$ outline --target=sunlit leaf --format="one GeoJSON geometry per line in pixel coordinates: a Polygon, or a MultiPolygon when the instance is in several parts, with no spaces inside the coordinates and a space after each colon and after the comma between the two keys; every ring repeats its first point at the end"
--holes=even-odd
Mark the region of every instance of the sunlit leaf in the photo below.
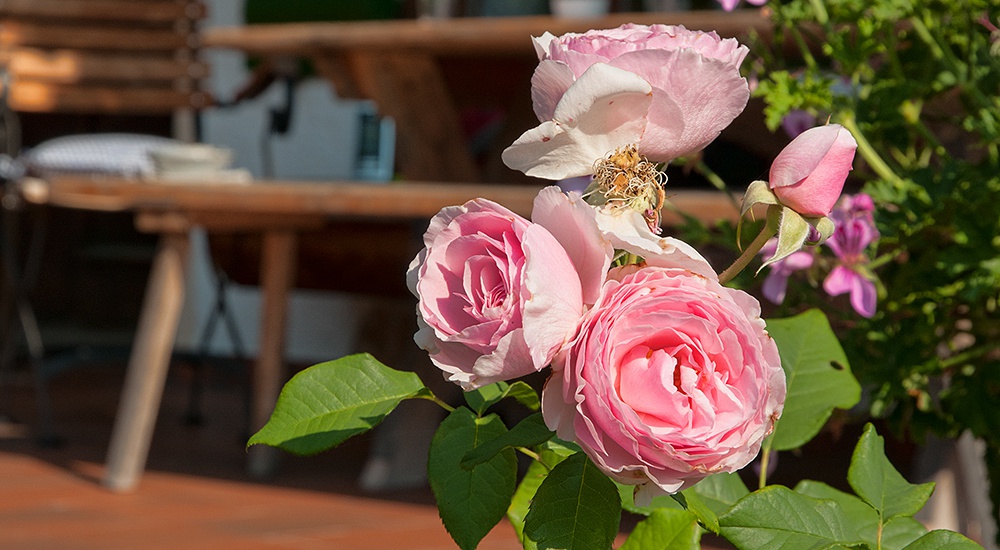
{"type": "Polygon", "coordinates": [[[791,318],[768,320],[767,325],[768,331],[777,344],[786,376],[787,394],[782,416],[776,424],[771,443],[772,450],[787,450],[800,447],[814,437],[820,430],[835,408],[846,409],[856,404],[860,398],[860,386],[852,374],[846,357],[824,314],[818,310],[810,310],[791,318]]]}
{"type": "Polygon", "coordinates": [[[277,447],[293,453],[305,455],[314,454],[331,448],[351,437],[369,430],[383,420],[402,400],[430,393],[415,373],[392,370],[367,354],[357,354],[310,367],[295,375],[283,388],[271,417],[264,427],[250,438],[248,445],[263,444],[277,447]]]}

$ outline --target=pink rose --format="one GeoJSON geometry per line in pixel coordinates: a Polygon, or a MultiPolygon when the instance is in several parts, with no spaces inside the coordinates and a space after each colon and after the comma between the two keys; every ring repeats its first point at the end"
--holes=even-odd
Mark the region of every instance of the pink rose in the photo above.
{"type": "Polygon", "coordinates": [[[408,286],[418,298],[418,331],[414,338],[418,345],[429,352],[432,362],[446,373],[446,377],[469,390],[497,381],[515,378],[545,368],[575,329],[588,297],[590,304],[596,298],[613,250],[599,235],[591,208],[584,203],[574,204],[554,186],[541,191],[535,202],[540,218],[549,223],[565,242],[565,246],[541,224],[533,223],[489,200],[475,199],[462,206],[445,208],[432,219],[424,238],[425,247],[412,262],[407,274],[408,286]]]}
{"type": "Polygon", "coordinates": [[[812,128],[800,134],[781,151],[771,165],[769,185],[780,202],[803,215],[819,217],[829,215],[841,194],[845,182],[852,165],[857,143],[849,131],[836,123],[812,128]]]}
{"type": "Polygon", "coordinates": [[[534,110],[542,124],[524,134],[502,153],[506,165],[530,175],[553,180],[591,174],[595,162],[623,145],[638,144],[639,153],[654,161],[669,161],[705,148],[744,109],[749,97],[748,84],[738,69],[749,50],[734,39],[721,39],[713,32],[690,31],[681,26],[627,24],[615,29],[566,34],[557,38],[548,33],[534,39],[540,62],[531,81],[534,110]]]}
{"type": "Polygon", "coordinates": [[[643,501],[659,493],[679,491],[714,473],[736,471],[753,460],[782,410],[785,397],[785,379],[775,343],[766,332],[757,301],[744,292],[724,287],[715,279],[672,267],[613,268],[595,306],[586,314],[575,337],[553,363],[554,371],[543,392],[543,414],[547,423],[561,438],[576,441],[599,468],[619,482],[642,486],[636,498],[643,501]]]}

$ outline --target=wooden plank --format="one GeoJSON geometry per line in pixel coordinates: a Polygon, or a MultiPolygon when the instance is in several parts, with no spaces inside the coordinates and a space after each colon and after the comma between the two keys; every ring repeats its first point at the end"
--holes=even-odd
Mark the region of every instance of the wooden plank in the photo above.
{"type": "Polygon", "coordinates": [[[76,25],[51,25],[18,21],[5,21],[0,28],[0,47],[15,47],[62,48],[87,50],[160,51],[164,50],[169,51],[187,48],[194,48],[198,46],[198,38],[196,34],[173,28],[160,29],[156,28],[112,28],[84,27],[76,25]]]}
{"type": "Polygon", "coordinates": [[[142,22],[147,23],[168,22],[180,19],[203,19],[206,15],[206,8],[202,2],[152,1],[118,0],[4,0],[0,5],[0,18],[39,18],[142,22]]]}
{"type": "Polygon", "coordinates": [[[130,80],[134,81],[171,80],[182,78],[203,79],[208,73],[207,63],[161,56],[107,54],[70,50],[46,51],[34,48],[25,48],[0,52],[0,62],[16,80],[30,80],[62,84],[71,84],[91,80],[130,80]]]}
{"type": "Polygon", "coordinates": [[[210,104],[210,99],[205,93],[198,91],[183,91],[159,87],[131,87],[127,88],[64,86],[38,82],[20,81],[12,84],[8,101],[13,110],[27,112],[104,112],[141,114],[170,112],[176,109],[191,107],[200,108],[210,104]]]}
{"type": "Polygon", "coordinates": [[[546,32],[558,35],[568,32],[582,32],[594,28],[613,28],[625,23],[682,25],[693,30],[715,30],[720,36],[746,38],[752,30],[769,36],[771,27],[769,20],[757,10],[739,10],[730,12],[704,10],[684,12],[639,13],[616,13],[597,19],[556,18],[545,16],[502,18],[458,18],[442,20],[409,20],[324,23],[300,23],[208,28],[203,33],[204,46],[234,48],[261,55],[288,54],[308,55],[319,50],[421,50],[451,56],[514,55],[535,56],[530,36],[539,36],[546,32]]]}
{"type": "MultiPolygon", "coordinates": [[[[248,217],[267,215],[287,215],[372,218],[417,219],[429,218],[445,206],[458,205],[477,197],[490,199],[524,216],[530,216],[534,198],[542,186],[424,182],[394,182],[386,185],[360,182],[300,182],[268,180],[245,185],[218,185],[209,180],[184,184],[114,178],[98,178],[86,176],[58,176],[46,181],[30,179],[22,183],[22,193],[33,203],[100,210],[177,209],[207,215],[223,212],[239,212],[248,217]]],[[[727,197],[716,191],[686,190],[668,190],[668,199],[679,209],[709,223],[721,220],[738,220],[738,214],[727,197]]],[[[664,219],[668,224],[677,219],[665,211],[664,219]]]]}

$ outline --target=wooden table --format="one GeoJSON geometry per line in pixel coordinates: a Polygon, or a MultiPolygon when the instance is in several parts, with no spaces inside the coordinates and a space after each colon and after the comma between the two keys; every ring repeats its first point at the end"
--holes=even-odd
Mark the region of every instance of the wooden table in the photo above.
{"type": "MultiPolygon", "coordinates": [[[[507,111],[522,117],[510,119],[511,126],[498,141],[507,145],[522,132],[536,125],[530,106],[530,75],[538,60],[530,37],[550,32],[556,35],[596,28],[613,28],[627,22],[683,25],[690,29],[717,31],[721,36],[746,38],[752,29],[767,35],[771,25],[759,11],[743,10],[734,12],[704,11],[665,13],[620,13],[597,19],[577,19],[545,17],[427,19],[359,22],[275,24],[206,29],[203,34],[203,46],[237,49],[270,60],[289,56],[310,58],[320,75],[329,80],[338,96],[373,99],[381,113],[396,119],[398,167],[405,179],[417,181],[484,181],[483,172],[470,151],[459,117],[459,106],[480,100],[487,94],[499,95],[507,111]],[[462,64],[457,77],[444,70],[457,63],[462,64]],[[512,62],[522,68],[511,73],[512,62]]],[[[511,178],[500,169],[502,182],[511,178]]]]}
{"type": "MultiPolygon", "coordinates": [[[[260,265],[262,301],[259,356],[253,371],[252,429],[259,429],[269,418],[283,382],[283,363],[288,295],[294,284],[298,236],[303,232],[319,229],[332,220],[365,218],[377,220],[428,219],[445,206],[460,204],[474,197],[490,198],[527,217],[538,186],[486,185],[439,183],[327,183],[271,182],[246,185],[220,185],[205,181],[186,184],[85,177],[61,177],[48,180],[24,180],[20,191],[32,203],[98,211],[131,211],[139,230],[160,235],[160,242],[152,265],[107,458],[104,484],[117,492],[134,489],[144,468],[174,343],[185,290],[185,270],[191,228],[202,227],[210,234],[242,233],[259,235],[263,241],[260,265]]],[[[735,218],[735,210],[720,192],[680,191],[669,195],[675,206],[706,221],[735,218]]],[[[253,475],[265,474],[273,467],[274,450],[257,446],[249,458],[248,471],[253,475]]],[[[664,213],[667,224],[678,219],[664,213]]]]}

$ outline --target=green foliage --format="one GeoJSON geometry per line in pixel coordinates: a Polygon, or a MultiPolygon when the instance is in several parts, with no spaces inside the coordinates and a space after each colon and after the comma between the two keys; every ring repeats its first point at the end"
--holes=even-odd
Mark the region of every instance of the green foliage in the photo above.
{"type": "Polygon", "coordinates": [[[972,541],[960,534],[951,531],[943,530],[935,530],[928,533],[905,547],[904,550],[982,550],[981,546],[972,541]]]}
{"type": "Polygon", "coordinates": [[[786,450],[800,447],[814,437],[826,422],[834,408],[848,408],[856,404],[860,397],[860,387],[852,374],[846,357],[824,314],[818,310],[809,310],[795,317],[768,321],[768,331],[778,346],[786,377],[787,393],[783,414],[776,424],[770,447],[775,450],[786,450]]]}
{"type": "Polygon", "coordinates": [[[487,461],[503,450],[519,447],[534,447],[543,443],[554,437],[554,433],[547,428],[540,412],[529,416],[520,422],[502,436],[486,441],[465,455],[461,461],[461,467],[468,469],[487,461]]]}
{"type": "Polygon", "coordinates": [[[741,500],[720,518],[722,533],[725,538],[742,550],[785,548],[820,549],[855,547],[862,543],[848,521],[845,513],[834,501],[817,499],[794,492],[784,486],[770,486],[754,492],[741,500]]]}
{"type": "MultiPolygon", "coordinates": [[[[986,441],[992,453],[1000,452],[1000,433],[995,429],[1000,392],[996,347],[1000,334],[1000,33],[992,32],[982,19],[998,25],[1000,16],[995,0],[771,0],[768,4],[776,24],[776,41],[753,48],[765,56],[758,66],[763,78],[756,94],[765,100],[767,121],[773,130],[791,109],[803,109],[849,128],[860,144],[852,184],[876,198],[876,222],[881,236],[875,261],[880,282],[878,312],[872,320],[861,319],[846,310],[834,320],[859,380],[873,389],[869,413],[887,419],[896,431],[922,438],[927,431],[950,438],[967,429],[986,441]],[[776,44],[800,44],[803,56],[788,56],[776,44]]],[[[990,469],[991,479],[1000,480],[1000,463],[990,469]]],[[[1000,505],[1000,491],[995,491],[994,506],[1000,505]]]]}
{"type": "Polygon", "coordinates": [[[428,461],[429,482],[436,499],[442,522],[454,540],[462,550],[474,549],[486,534],[504,517],[516,487],[516,458],[513,450],[505,449],[492,458],[469,469],[462,468],[459,463],[464,455],[485,442],[508,432],[497,415],[479,417],[463,407],[454,410],[440,425],[432,440],[428,461]]]}
{"type": "Polygon", "coordinates": [[[554,440],[550,440],[536,449],[539,455],[539,460],[532,462],[517,488],[507,512],[507,518],[511,523],[527,550],[535,548],[532,542],[525,539],[523,535],[524,525],[524,519],[528,512],[532,500],[539,487],[552,468],[570,456],[579,451],[554,440]]]}
{"type": "Polygon", "coordinates": [[[815,498],[835,501],[844,512],[849,523],[860,538],[872,548],[880,548],[884,550],[899,550],[925,534],[927,530],[920,522],[908,517],[897,517],[883,524],[877,511],[858,497],[838,490],[820,482],[805,480],[796,485],[795,492],[815,498]],[[880,525],[881,527],[881,542],[879,542],[880,525]]]}
{"type": "Polygon", "coordinates": [[[507,397],[512,397],[531,410],[536,411],[541,407],[538,395],[531,386],[522,381],[517,381],[512,383],[504,382],[497,382],[465,393],[465,399],[471,409],[481,415],[491,406],[507,397]]]}
{"type": "Polygon", "coordinates": [[[648,518],[639,523],[630,535],[620,550],[695,550],[700,548],[701,529],[694,514],[684,510],[664,508],[660,508],[653,511],[648,518]]]}
{"type": "Polygon", "coordinates": [[[933,491],[934,484],[911,485],[902,477],[885,456],[883,437],[876,435],[873,425],[867,424],[855,450],[848,474],[848,481],[859,496],[877,511],[883,522],[897,516],[912,516],[922,508],[933,491]]]}
{"type": "Polygon", "coordinates": [[[430,395],[417,375],[411,372],[394,371],[367,354],[358,354],[313,366],[297,374],[283,388],[271,417],[264,427],[250,438],[248,445],[264,444],[281,448],[289,452],[304,455],[314,454],[334,447],[350,437],[367,431],[383,420],[403,399],[430,395]]]}
{"type": "Polygon", "coordinates": [[[621,508],[618,492],[613,482],[592,464],[584,453],[576,453],[558,464],[542,482],[536,493],[524,522],[524,535],[536,544],[538,549],[591,550],[610,548],[618,530],[621,508]]]}

